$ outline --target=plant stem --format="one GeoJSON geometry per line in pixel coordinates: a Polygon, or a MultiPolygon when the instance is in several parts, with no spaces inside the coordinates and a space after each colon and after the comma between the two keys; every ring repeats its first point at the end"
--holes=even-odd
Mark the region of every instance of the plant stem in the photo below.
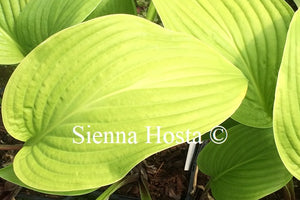
{"type": "Polygon", "coordinates": [[[23,146],[23,144],[16,144],[14,145],[0,145],[0,151],[7,150],[20,150],[23,146]]]}
{"type": "Polygon", "coordinates": [[[141,200],[152,200],[149,190],[149,189],[146,183],[144,178],[142,177],[140,177],[140,179],[138,183],[140,194],[141,200]]]}
{"type": "Polygon", "coordinates": [[[117,190],[123,186],[130,183],[134,182],[138,180],[139,174],[134,174],[129,176],[128,176],[117,182],[113,184],[102,193],[96,200],[106,200],[117,190]]]}
{"type": "Polygon", "coordinates": [[[193,188],[191,192],[192,195],[194,195],[196,191],[197,187],[197,185],[198,173],[199,169],[197,164],[195,171],[195,173],[193,183],[193,188]]]}
{"type": "Polygon", "coordinates": [[[292,178],[291,181],[290,180],[288,184],[283,187],[284,200],[296,200],[295,194],[294,187],[293,179],[292,178]]]}
{"type": "Polygon", "coordinates": [[[205,189],[202,194],[200,198],[201,199],[207,199],[207,195],[210,189],[210,181],[206,184],[205,189]]]}
{"type": "Polygon", "coordinates": [[[147,11],[146,18],[147,19],[153,22],[156,16],[157,16],[157,12],[154,5],[152,1],[151,2],[149,6],[147,11]]]}
{"type": "Polygon", "coordinates": [[[294,0],[294,1],[298,8],[300,7],[300,0],[294,0]]]}

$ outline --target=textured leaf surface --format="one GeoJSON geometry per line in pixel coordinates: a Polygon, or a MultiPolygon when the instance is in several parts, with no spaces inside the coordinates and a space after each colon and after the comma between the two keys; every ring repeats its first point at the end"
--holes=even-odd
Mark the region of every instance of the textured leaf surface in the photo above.
{"type": "Polygon", "coordinates": [[[26,185],[18,179],[18,178],[15,174],[13,169],[13,165],[9,165],[9,166],[0,169],[0,176],[1,178],[6,180],[10,182],[29,189],[34,190],[38,192],[50,194],[61,195],[75,195],[86,194],[91,192],[95,190],[96,189],[91,189],[82,191],[64,192],[55,192],[47,191],[37,190],[34,188],[30,187],[26,185]]]}
{"type": "Polygon", "coordinates": [[[238,125],[228,130],[228,140],[224,143],[219,145],[210,143],[199,153],[198,161],[199,169],[204,173],[210,176],[210,185],[213,195],[216,199],[229,200],[251,200],[258,199],[276,191],[285,185],[292,177],[283,164],[277,152],[273,136],[272,129],[262,129],[252,128],[242,125],[238,125]]]}
{"type": "Polygon", "coordinates": [[[77,0],[65,0],[61,1],[53,0],[34,0],[27,4],[26,8],[23,11],[17,21],[16,29],[17,37],[19,42],[27,53],[28,53],[35,47],[50,36],[55,33],[63,29],[81,22],[89,15],[91,14],[98,5],[101,0],[91,0],[87,1],[77,0]]]}
{"type": "Polygon", "coordinates": [[[21,12],[30,0],[0,0],[0,64],[15,64],[19,62],[23,59],[24,56],[23,56],[21,47],[17,44],[15,34],[15,28],[16,20],[21,12]]]}
{"type": "Polygon", "coordinates": [[[30,0],[0,0],[0,25],[3,30],[9,35],[13,37],[15,36],[15,27],[16,21],[19,15],[25,7],[29,1],[30,0]]]}
{"type": "Polygon", "coordinates": [[[97,17],[106,15],[111,14],[131,14],[136,15],[136,8],[134,0],[102,0],[100,4],[98,6],[93,12],[90,16],[88,16],[87,20],[89,20],[97,17]]]}
{"type": "Polygon", "coordinates": [[[241,106],[233,116],[234,119],[246,125],[257,127],[272,127],[272,112],[277,75],[280,64],[287,31],[293,12],[291,8],[282,0],[253,0],[249,1],[239,0],[188,0],[184,1],[180,0],[153,0],[165,27],[174,30],[191,34],[218,50],[245,74],[249,81],[249,86],[246,97],[241,106]]]}
{"type": "Polygon", "coordinates": [[[55,191],[81,190],[109,184],[120,179],[134,166],[147,157],[176,144],[157,143],[157,136],[151,137],[151,144],[144,144],[147,140],[146,126],[152,126],[151,133],[156,133],[155,126],[161,126],[161,140],[165,131],[198,131],[204,133],[225,120],[236,110],[246,93],[247,81],[239,70],[217,53],[196,39],[187,35],[166,30],[144,19],[128,15],[111,15],[86,22],[60,32],[32,51],[21,63],[11,77],[5,90],[2,105],[3,121],[9,133],[19,140],[26,141],[25,145],[18,153],[14,161],[14,170],[19,179],[26,184],[37,189],[55,191]],[[88,143],[87,132],[95,132],[114,131],[113,141],[116,142],[116,131],[123,131],[127,134],[125,144],[108,143],[100,144],[88,143]],[[82,126],[84,130],[77,130],[86,137],[82,144],[74,144],[73,139],[80,142],[80,138],[72,133],[74,126],[82,126]],[[136,132],[136,144],[128,144],[130,130],[136,132]]]}
{"type": "Polygon", "coordinates": [[[296,178],[300,179],[300,108],[300,56],[300,13],[298,10],[294,17],[290,27],[280,71],[276,90],[276,94],[274,110],[274,131],[276,144],[281,158],[288,169],[296,178]]]}
{"type": "Polygon", "coordinates": [[[13,40],[11,36],[9,36],[0,26],[0,64],[15,64],[21,61],[24,57],[17,43],[13,40]]]}

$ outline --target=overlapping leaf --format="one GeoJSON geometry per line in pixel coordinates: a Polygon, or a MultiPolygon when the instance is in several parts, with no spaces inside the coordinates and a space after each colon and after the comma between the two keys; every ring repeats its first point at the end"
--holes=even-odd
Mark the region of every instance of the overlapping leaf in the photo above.
{"type": "Polygon", "coordinates": [[[50,194],[61,195],[75,195],[86,194],[91,192],[95,190],[96,189],[92,189],[81,191],[61,192],[55,192],[39,190],[36,189],[28,186],[21,182],[15,174],[13,169],[13,165],[10,165],[6,167],[0,169],[0,177],[10,182],[29,189],[34,190],[38,192],[50,194]]]}
{"type": "Polygon", "coordinates": [[[88,16],[87,20],[89,20],[97,17],[106,15],[111,14],[131,14],[136,15],[136,8],[134,0],[102,0],[100,4],[98,6],[90,16],[88,16]]]}
{"type": "Polygon", "coordinates": [[[271,128],[267,129],[262,129],[252,128],[242,125],[238,125],[228,130],[228,140],[224,143],[220,145],[209,143],[200,153],[198,159],[198,164],[201,171],[210,176],[210,180],[209,185],[215,198],[225,200],[248,200],[259,199],[269,194],[274,192],[284,186],[292,177],[283,164],[277,152],[271,128]]]}
{"type": "Polygon", "coordinates": [[[16,41],[15,32],[15,28],[16,20],[21,12],[30,0],[0,0],[0,64],[15,64],[19,62],[19,61],[23,59],[22,49],[18,44],[16,41]]]}
{"type": "MultiPolygon", "coordinates": [[[[163,142],[164,131],[199,131],[204,133],[233,114],[246,94],[247,82],[241,72],[221,56],[195,38],[187,35],[166,30],[141,18],[128,15],[111,15],[86,22],[60,32],[33,50],[21,63],[12,76],[5,90],[2,105],[3,121],[9,133],[19,140],[26,141],[25,145],[17,154],[14,161],[14,170],[18,178],[28,186],[42,190],[59,191],[72,191],[88,189],[112,183],[120,179],[135,165],[152,154],[174,145],[175,141],[169,144],[163,142]],[[113,135],[108,138],[115,142],[116,131],[126,132],[126,142],[119,144],[115,143],[97,144],[93,143],[93,138],[88,142],[88,131],[92,134],[96,131],[113,131],[113,135]],[[157,133],[156,126],[161,126],[161,137],[151,136],[151,144],[145,144],[148,135],[145,126],[151,126],[151,134],[157,133]],[[76,130],[85,136],[81,144],[74,144],[82,139],[74,135],[73,130],[74,126],[83,126],[76,130]],[[136,132],[136,144],[128,144],[130,130],[136,132]],[[161,143],[157,143],[157,138],[161,138],[161,143]]],[[[169,134],[168,141],[172,139],[169,134]]],[[[190,133],[190,139],[194,134],[190,133]]]]}
{"type": "Polygon", "coordinates": [[[300,12],[297,11],[291,24],[289,31],[279,75],[276,91],[276,95],[274,109],[274,131],[276,144],[281,158],[288,169],[296,178],[300,179],[300,104],[300,41],[300,12]]]}
{"type": "Polygon", "coordinates": [[[53,34],[67,27],[80,23],[87,18],[90,19],[108,14],[121,13],[136,14],[135,4],[134,4],[133,0],[109,0],[92,0],[88,1],[76,0],[66,0],[62,1],[50,0],[37,0],[29,2],[29,0],[1,0],[0,5],[0,64],[15,64],[21,61],[25,55],[29,53],[36,46],[53,34]]]}
{"type": "Polygon", "coordinates": [[[0,64],[15,64],[21,61],[24,57],[24,56],[21,51],[21,47],[19,47],[18,43],[14,41],[11,36],[9,36],[0,26],[0,64]]]}
{"type": "Polygon", "coordinates": [[[101,0],[91,0],[87,1],[77,0],[66,0],[62,1],[52,0],[34,0],[27,4],[27,5],[23,11],[20,15],[17,21],[16,30],[17,37],[20,44],[25,50],[27,54],[35,47],[51,35],[70,26],[77,24],[83,21],[87,16],[93,12],[96,7],[97,7],[101,0]]]}
{"type": "Polygon", "coordinates": [[[31,0],[1,0],[0,3],[0,25],[3,30],[9,35],[13,37],[15,36],[15,27],[16,21],[19,15],[28,3],[31,0]]]}
{"type": "Polygon", "coordinates": [[[202,41],[217,49],[245,74],[249,81],[249,86],[247,95],[241,106],[233,116],[234,119],[246,125],[257,127],[272,127],[272,112],[277,75],[280,64],[287,31],[293,12],[291,8],[282,0],[253,0],[249,1],[239,0],[188,0],[184,1],[180,0],[153,0],[156,7],[165,27],[176,31],[185,32],[193,35],[202,41]]]}

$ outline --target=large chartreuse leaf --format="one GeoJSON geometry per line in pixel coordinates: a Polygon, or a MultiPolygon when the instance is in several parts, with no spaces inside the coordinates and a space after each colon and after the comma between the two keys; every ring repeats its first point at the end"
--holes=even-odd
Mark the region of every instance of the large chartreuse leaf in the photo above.
{"type": "MultiPolygon", "coordinates": [[[[82,190],[96,187],[117,181],[139,162],[156,152],[175,145],[175,140],[169,144],[162,140],[165,131],[199,131],[203,134],[230,116],[238,107],[246,93],[247,81],[239,70],[217,53],[193,37],[187,35],[166,30],[144,19],[128,15],[109,15],[63,30],[33,50],[21,63],[11,77],[5,90],[2,102],[2,113],[5,126],[10,134],[16,138],[26,142],[24,146],[17,154],[14,161],[14,170],[17,176],[24,184],[41,190],[60,191],[82,190]],[[113,141],[116,142],[117,131],[124,131],[127,137],[124,144],[111,143],[110,136],[107,143],[95,144],[92,137],[90,143],[87,137],[89,131],[92,135],[96,131],[113,131],[113,141]],[[161,143],[157,143],[157,136],[151,136],[151,144],[145,144],[147,137],[146,126],[151,126],[151,134],[157,132],[156,126],[161,126],[161,143]],[[73,127],[86,138],[80,145],[82,139],[73,133],[73,127]],[[134,133],[128,134],[131,130],[136,133],[136,144],[129,144],[134,142],[134,133]]],[[[172,141],[169,133],[165,138],[172,141]]],[[[190,138],[197,136],[189,133],[190,138]]]]}
{"type": "Polygon", "coordinates": [[[21,12],[30,0],[0,0],[0,64],[15,64],[19,62],[23,59],[22,49],[18,44],[16,41],[15,32],[15,28],[16,20],[21,12]]]}
{"type": "Polygon", "coordinates": [[[278,151],[281,158],[288,169],[294,176],[300,179],[300,108],[300,45],[300,13],[298,10],[292,21],[289,31],[279,75],[276,91],[276,95],[274,109],[274,127],[275,139],[278,151]]]}
{"type": "Polygon", "coordinates": [[[27,53],[29,52],[36,46],[53,34],[63,29],[81,22],[89,15],[91,14],[101,1],[102,0],[90,0],[86,1],[80,0],[36,0],[29,2],[23,11],[20,15],[17,21],[16,28],[16,32],[19,42],[26,52],[27,53]]]}
{"type": "Polygon", "coordinates": [[[81,191],[62,192],[54,192],[48,191],[38,190],[34,188],[30,187],[26,185],[22,182],[19,179],[15,174],[13,169],[13,165],[9,165],[9,166],[0,169],[0,177],[4,179],[9,181],[10,182],[29,189],[34,190],[38,192],[50,194],[63,195],[77,195],[89,193],[95,190],[96,189],[92,189],[81,191]]]}
{"type": "Polygon", "coordinates": [[[264,129],[251,128],[243,125],[238,125],[228,130],[228,140],[224,143],[220,145],[210,142],[200,153],[198,159],[199,170],[210,176],[210,180],[209,185],[215,198],[223,200],[255,200],[274,192],[284,186],[292,177],[289,173],[280,159],[275,144],[272,131],[272,128],[264,129]]]}
{"type": "Polygon", "coordinates": [[[174,30],[191,34],[207,44],[218,50],[245,74],[249,81],[249,86],[247,95],[241,106],[233,116],[234,119],[246,125],[257,127],[272,127],[272,112],[277,75],[280,64],[287,31],[293,12],[291,8],[282,0],[253,0],[249,1],[241,0],[171,0],[153,0],[165,27],[174,30]]]}
{"type": "Polygon", "coordinates": [[[294,1],[298,7],[299,9],[300,4],[300,0],[294,0],[294,1]]]}
{"type": "Polygon", "coordinates": [[[134,0],[102,0],[101,2],[91,15],[88,16],[87,20],[89,20],[97,17],[106,15],[111,14],[116,14],[120,13],[125,14],[131,14],[136,15],[136,6],[134,0]]]}

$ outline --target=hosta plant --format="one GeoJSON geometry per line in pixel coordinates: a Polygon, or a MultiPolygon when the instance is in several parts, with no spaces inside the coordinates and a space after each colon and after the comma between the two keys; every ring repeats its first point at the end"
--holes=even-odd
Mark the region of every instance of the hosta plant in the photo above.
{"type": "Polygon", "coordinates": [[[211,176],[209,186],[217,199],[258,199],[280,188],[291,179],[291,174],[300,180],[300,139],[300,131],[299,72],[300,63],[298,58],[300,54],[299,38],[300,32],[300,13],[293,13],[292,9],[283,1],[274,0],[270,1],[258,0],[245,1],[237,0],[218,0],[214,1],[202,0],[190,0],[184,3],[179,0],[170,1],[154,0],[155,5],[160,15],[165,27],[180,32],[191,34],[211,47],[216,49],[242,71],[249,81],[247,94],[241,105],[231,118],[242,124],[228,130],[229,139],[226,144],[220,145],[209,144],[199,156],[198,163],[201,171],[211,176]]]}
{"type": "MultiPolygon", "coordinates": [[[[17,154],[12,165],[0,170],[0,176],[10,181],[42,192],[69,195],[85,193],[120,180],[138,163],[154,153],[187,141],[207,132],[230,117],[241,124],[228,129],[228,142],[218,146],[209,144],[199,156],[199,166],[201,170],[211,176],[210,187],[216,199],[257,199],[281,188],[294,176],[299,179],[299,123],[298,78],[297,72],[299,49],[299,12],[295,14],[283,0],[217,0],[213,1],[203,0],[152,0],[162,20],[164,28],[139,17],[121,14],[101,17],[64,29],[54,29],[56,33],[40,44],[46,37],[47,29],[37,28],[40,32],[29,33],[23,23],[48,21],[42,11],[38,16],[28,14],[20,25],[23,29],[14,37],[22,39],[20,45],[24,52],[30,52],[24,59],[21,55],[15,62],[22,60],[6,86],[2,102],[3,121],[8,132],[17,139],[25,142],[24,146],[17,154]]],[[[56,24],[50,19],[47,28],[56,24]]]]}

